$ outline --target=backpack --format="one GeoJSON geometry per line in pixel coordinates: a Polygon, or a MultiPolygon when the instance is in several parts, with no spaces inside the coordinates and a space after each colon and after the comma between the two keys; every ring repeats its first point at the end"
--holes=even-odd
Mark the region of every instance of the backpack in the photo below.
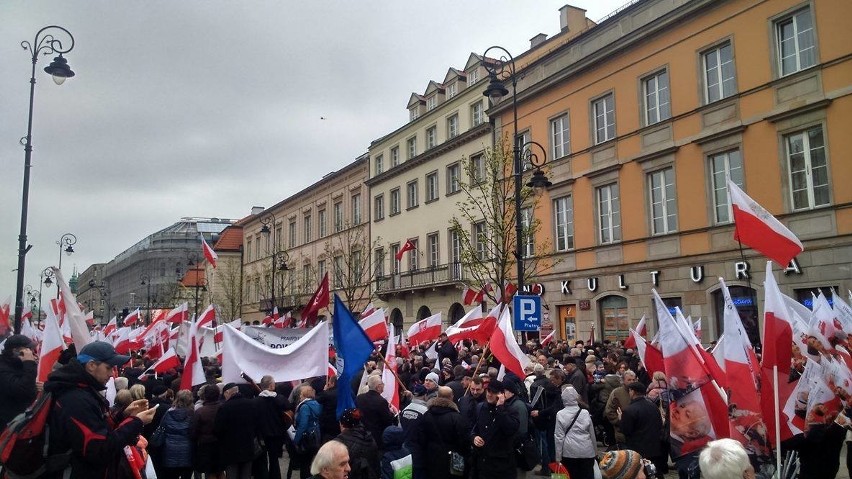
{"type": "Polygon", "coordinates": [[[7,478],[12,479],[29,479],[36,478],[47,472],[64,469],[70,462],[71,450],[65,453],[48,456],[49,433],[48,418],[54,403],[52,393],[42,393],[29,408],[10,421],[0,436],[0,463],[3,467],[7,478]]]}

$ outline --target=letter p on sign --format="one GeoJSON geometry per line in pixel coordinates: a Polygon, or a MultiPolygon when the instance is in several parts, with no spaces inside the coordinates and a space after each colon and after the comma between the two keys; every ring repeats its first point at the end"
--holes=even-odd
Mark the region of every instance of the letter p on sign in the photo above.
{"type": "Polygon", "coordinates": [[[514,329],[517,331],[540,331],[542,314],[541,297],[536,295],[516,295],[513,302],[514,316],[514,329]]]}

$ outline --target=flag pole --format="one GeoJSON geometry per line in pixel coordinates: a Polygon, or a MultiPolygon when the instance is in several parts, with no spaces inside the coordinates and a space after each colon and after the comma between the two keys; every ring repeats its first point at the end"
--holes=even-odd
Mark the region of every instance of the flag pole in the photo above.
{"type": "MultiPolygon", "coordinates": [[[[773,374],[774,380],[773,384],[774,398],[775,414],[774,412],[775,426],[776,454],[777,470],[781,471],[781,447],[780,418],[779,397],[778,374],[778,364],[773,364],[773,374]]],[[[778,476],[780,477],[780,471],[778,476]]]]}
{"type": "MultiPolygon", "coordinates": [[[[487,354],[490,344],[490,338],[489,340],[486,344],[479,361],[478,361],[477,365],[474,370],[473,375],[473,377],[475,377],[479,369],[487,354]]],[[[465,394],[469,391],[470,387],[470,383],[469,382],[467,389],[465,390],[465,394]]]]}

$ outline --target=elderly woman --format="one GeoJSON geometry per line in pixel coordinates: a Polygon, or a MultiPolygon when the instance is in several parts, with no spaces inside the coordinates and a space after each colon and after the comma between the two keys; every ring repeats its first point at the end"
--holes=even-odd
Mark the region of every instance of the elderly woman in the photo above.
{"type": "Polygon", "coordinates": [[[554,436],[556,455],[567,470],[571,479],[594,479],[594,464],[596,456],[596,439],[590,413],[586,410],[580,408],[578,402],[578,393],[573,387],[569,386],[562,391],[563,408],[557,413],[554,436]]]}
{"type": "Polygon", "coordinates": [[[304,479],[308,477],[310,464],[320,445],[314,443],[314,439],[320,437],[319,420],[323,408],[315,399],[315,389],[309,385],[302,385],[299,389],[298,395],[299,401],[295,411],[295,429],[294,444],[296,448],[296,460],[300,467],[300,477],[304,479]]]}

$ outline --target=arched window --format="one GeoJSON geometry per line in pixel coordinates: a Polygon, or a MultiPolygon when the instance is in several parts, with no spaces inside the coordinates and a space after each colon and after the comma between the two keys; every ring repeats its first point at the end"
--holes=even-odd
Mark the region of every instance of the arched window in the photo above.
{"type": "Polygon", "coordinates": [[[603,298],[598,302],[601,324],[599,340],[608,339],[612,341],[620,340],[623,341],[629,336],[629,321],[627,305],[627,300],[620,296],[611,295],[603,298]]]}
{"type": "Polygon", "coordinates": [[[418,310],[418,312],[416,318],[417,321],[424,319],[432,315],[431,311],[430,310],[427,306],[421,306],[418,310]]]}
{"type": "Polygon", "coordinates": [[[458,303],[453,303],[449,309],[446,324],[451,325],[455,323],[463,317],[465,313],[464,307],[458,303]]]}
{"type": "Polygon", "coordinates": [[[390,320],[394,327],[397,332],[403,329],[404,323],[403,316],[401,312],[398,308],[394,308],[391,312],[390,316],[390,320]]]}

